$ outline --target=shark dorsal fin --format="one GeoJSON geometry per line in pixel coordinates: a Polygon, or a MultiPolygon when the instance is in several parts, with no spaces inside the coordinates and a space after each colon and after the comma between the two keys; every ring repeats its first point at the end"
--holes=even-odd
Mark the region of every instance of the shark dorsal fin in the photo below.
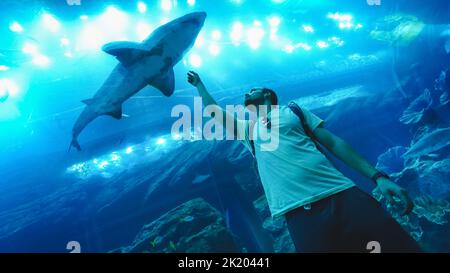
{"type": "Polygon", "coordinates": [[[155,79],[148,84],[153,86],[159,90],[166,96],[168,97],[172,95],[174,91],[175,83],[174,77],[174,73],[173,69],[169,69],[169,71],[164,75],[155,79]]]}
{"type": "Polygon", "coordinates": [[[124,66],[128,66],[132,64],[143,55],[151,52],[145,49],[140,43],[132,42],[110,42],[112,43],[105,44],[102,48],[103,51],[107,53],[116,57],[124,66]]]}

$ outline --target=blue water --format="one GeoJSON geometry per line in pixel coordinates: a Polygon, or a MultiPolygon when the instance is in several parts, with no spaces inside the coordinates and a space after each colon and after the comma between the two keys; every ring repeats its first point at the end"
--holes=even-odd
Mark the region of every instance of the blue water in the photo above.
{"type": "MultiPolygon", "coordinates": [[[[70,241],[77,241],[83,252],[106,252],[137,245],[142,238],[144,246],[131,250],[150,252],[218,251],[255,252],[293,252],[284,222],[269,218],[263,190],[252,169],[252,157],[238,143],[231,141],[183,140],[171,135],[171,126],[176,119],[171,116],[172,107],[181,104],[192,106],[196,92],[186,81],[186,71],[196,70],[220,105],[242,104],[244,94],[253,86],[266,86],[276,90],[282,105],[294,99],[324,119],[329,129],[346,140],[371,162],[392,175],[394,180],[408,190],[417,207],[409,218],[400,218],[392,208],[387,208],[426,251],[450,252],[450,204],[450,135],[435,133],[449,127],[450,60],[446,46],[450,33],[450,2],[431,0],[425,5],[420,0],[380,1],[371,5],[366,1],[297,0],[143,1],[79,1],[21,1],[5,0],[0,4],[0,252],[71,252],[66,247],[70,241]],[[104,116],[91,123],[79,137],[83,152],[67,151],[70,143],[72,126],[84,106],[80,101],[92,97],[117,63],[116,59],[100,50],[103,44],[114,41],[140,41],[162,24],[193,11],[204,11],[209,15],[195,45],[175,67],[175,94],[168,99],[150,85],[123,104],[125,118],[118,120],[104,116]],[[147,226],[151,235],[147,238],[138,235],[147,226]],[[414,148],[415,153],[411,158],[403,155],[414,148]],[[201,204],[188,202],[200,197],[201,204]]],[[[340,169],[368,193],[374,189],[372,183],[340,163],[340,169]]]]}

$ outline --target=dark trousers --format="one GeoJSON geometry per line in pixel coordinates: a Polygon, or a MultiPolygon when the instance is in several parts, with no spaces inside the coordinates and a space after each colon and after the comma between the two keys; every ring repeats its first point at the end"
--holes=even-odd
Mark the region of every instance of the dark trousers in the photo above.
{"type": "Polygon", "coordinates": [[[319,201],[312,203],[310,209],[300,207],[288,212],[285,216],[288,228],[297,252],[370,252],[371,248],[369,242],[373,241],[380,246],[380,252],[421,252],[420,248],[417,243],[383,208],[380,203],[371,196],[356,187],[348,189],[319,201]]]}

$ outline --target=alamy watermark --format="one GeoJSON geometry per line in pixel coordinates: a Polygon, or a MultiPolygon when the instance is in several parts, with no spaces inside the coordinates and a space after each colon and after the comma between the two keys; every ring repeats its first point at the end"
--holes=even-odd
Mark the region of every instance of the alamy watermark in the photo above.
{"type": "Polygon", "coordinates": [[[81,0],[66,0],[66,3],[70,6],[72,6],[77,5],[77,6],[81,5],[81,0]]]}
{"type": "Polygon", "coordinates": [[[242,105],[228,105],[223,109],[216,105],[209,105],[203,108],[201,97],[194,97],[193,111],[188,105],[178,105],[174,106],[171,112],[171,117],[179,118],[173,124],[171,130],[172,136],[179,136],[185,140],[192,140],[192,132],[194,132],[194,140],[252,140],[258,143],[261,151],[273,151],[277,149],[279,144],[279,110],[278,106],[271,106],[261,105],[257,107],[253,105],[245,107],[242,105]],[[271,116],[263,121],[265,122],[258,122],[250,117],[256,113],[261,117],[271,116]],[[205,123],[203,122],[203,118],[212,118],[205,123]],[[250,124],[256,124],[254,130],[250,124]],[[234,123],[237,119],[237,124],[234,123]]]}
{"type": "Polygon", "coordinates": [[[380,6],[381,4],[381,0],[366,0],[367,4],[371,6],[380,6]]]}

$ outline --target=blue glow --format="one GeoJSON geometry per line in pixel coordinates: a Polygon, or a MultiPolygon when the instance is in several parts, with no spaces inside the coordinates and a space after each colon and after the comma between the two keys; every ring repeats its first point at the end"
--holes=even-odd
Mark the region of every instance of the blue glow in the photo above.
{"type": "Polygon", "coordinates": [[[8,71],[10,68],[8,66],[4,65],[0,65],[0,71],[8,71]]]}
{"type": "Polygon", "coordinates": [[[187,4],[192,7],[195,6],[196,2],[195,0],[187,0],[187,4]]]}
{"type": "Polygon", "coordinates": [[[163,138],[158,138],[156,142],[157,145],[162,145],[166,144],[166,140],[163,138]]]}

